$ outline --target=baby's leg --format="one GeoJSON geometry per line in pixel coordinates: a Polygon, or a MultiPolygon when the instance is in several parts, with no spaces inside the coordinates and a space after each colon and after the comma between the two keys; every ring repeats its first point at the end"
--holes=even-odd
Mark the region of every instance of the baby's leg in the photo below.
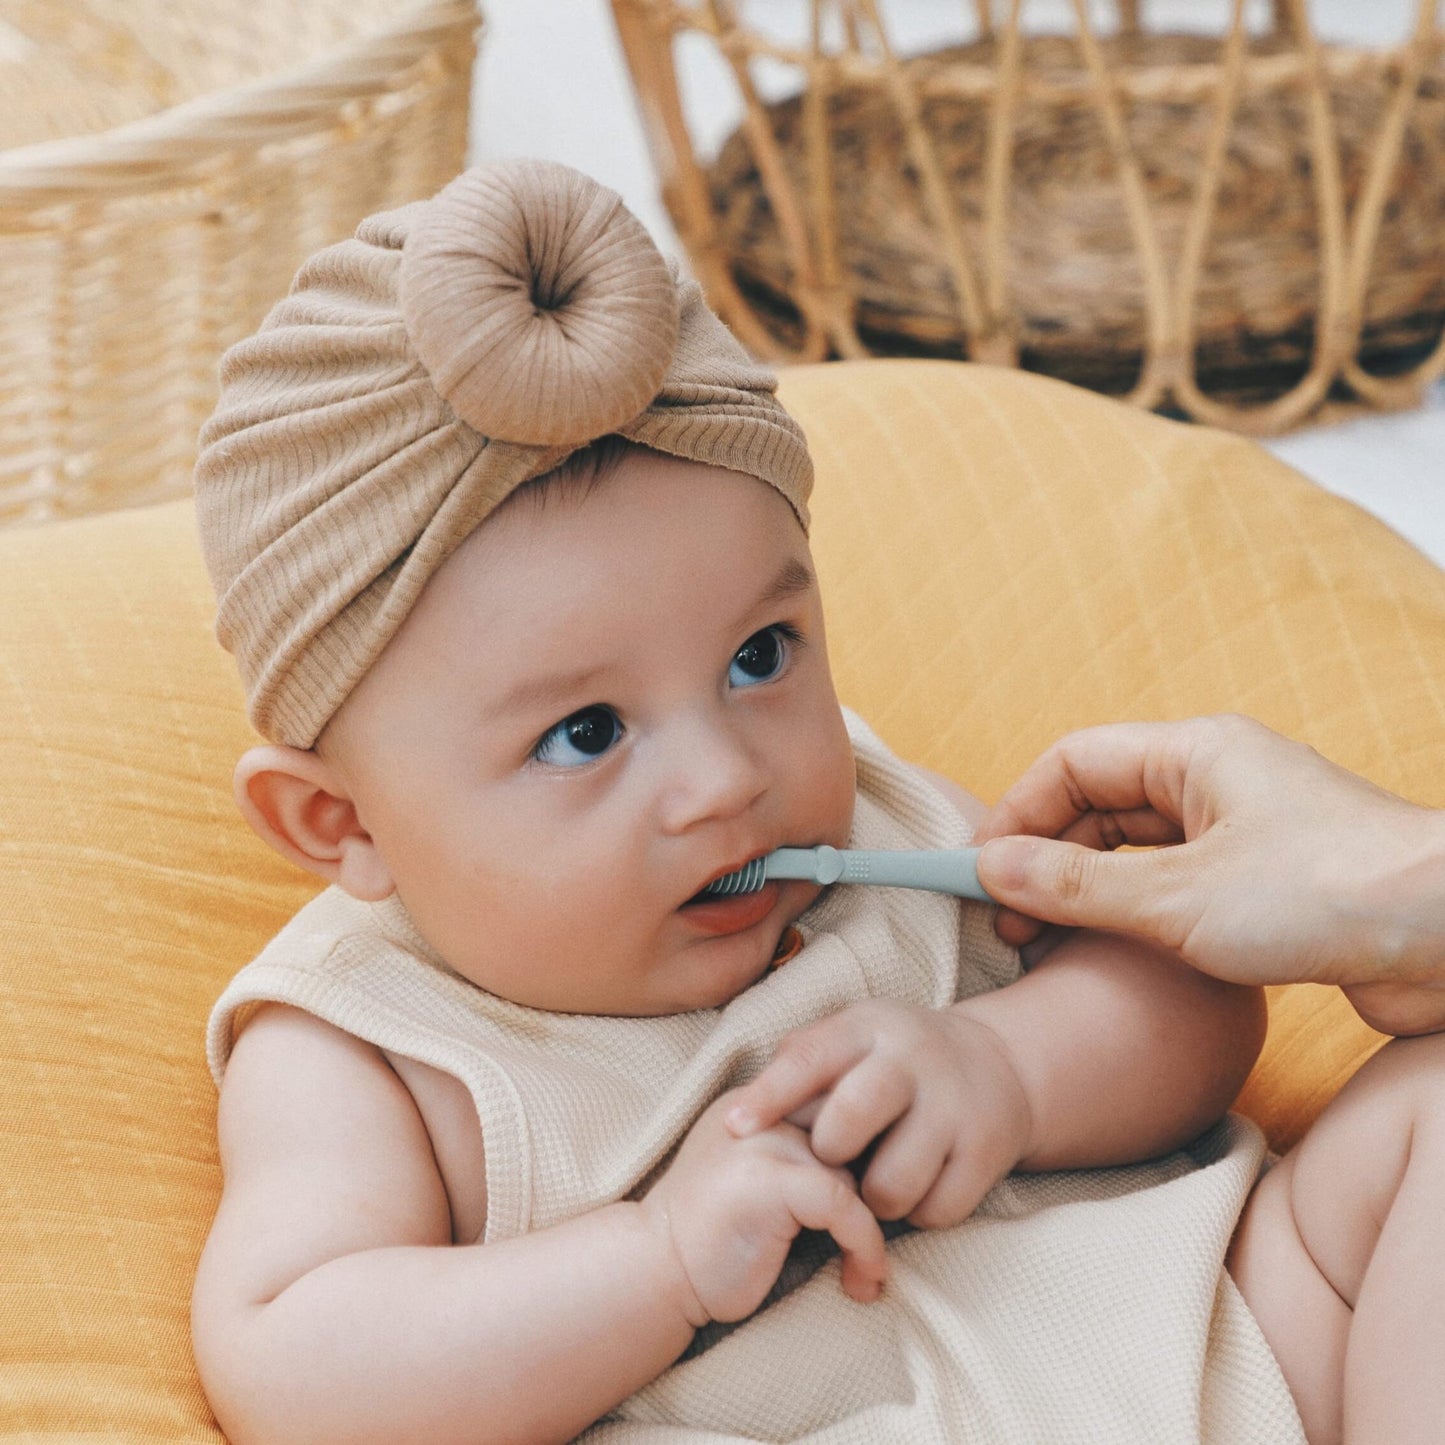
{"type": "Polygon", "coordinates": [[[1445,1250],[1441,1246],[1441,1223],[1445,1216],[1445,1034],[1392,1041],[1362,1066],[1299,1145],[1266,1175],[1250,1198],[1230,1251],[1229,1268],[1276,1354],[1300,1410],[1310,1445],[1440,1442],[1445,1412],[1445,1250]]]}

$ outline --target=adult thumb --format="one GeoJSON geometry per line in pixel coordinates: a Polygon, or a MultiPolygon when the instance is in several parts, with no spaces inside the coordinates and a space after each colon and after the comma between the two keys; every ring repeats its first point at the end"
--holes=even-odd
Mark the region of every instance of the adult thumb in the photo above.
{"type": "Polygon", "coordinates": [[[1153,936],[1160,916],[1159,897],[1167,880],[1156,852],[1112,853],[1058,840],[1010,835],[985,842],[978,860],[978,879],[997,902],[1017,912],[1048,923],[1119,930],[1153,936]]]}

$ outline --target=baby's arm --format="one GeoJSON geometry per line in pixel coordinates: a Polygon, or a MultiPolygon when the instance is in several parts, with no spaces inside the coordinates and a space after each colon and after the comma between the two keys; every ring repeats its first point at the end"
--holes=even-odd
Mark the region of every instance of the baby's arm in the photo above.
{"type": "Polygon", "coordinates": [[[198,1272],[193,1305],[193,1343],[206,1392],[232,1442],[567,1440],[674,1362],[704,1320],[754,1308],[775,1278],[792,1235],[802,1226],[832,1229],[852,1262],[851,1286],[860,1297],[875,1295],[885,1265],[882,1238],[846,1176],[815,1161],[802,1134],[786,1124],[744,1155],[709,1110],[647,1200],[611,1204],[544,1231],[489,1245],[453,1245],[449,1207],[427,1134],[410,1095],[377,1050],[297,1010],[268,1005],[238,1038],[223,1085],[219,1125],[226,1190],[198,1272]],[[734,1247],[719,1276],[691,1242],[727,1240],[738,1220],[765,1237],[748,1260],[734,1247]]]}
{"type": "Polygon", "coordinates": [[[1011,986],[933,1012],[882,999],[856,1005],[788,1037],[763,1073],[738,1093],[728,1125],[741,1136],[783,1117],[809,1127],[818,1157],[829,1164],[854,1159],[885,1133],[863,1176],[862,1195],[880,1218],[904,1217],[933,1228],[966,1218],[990,1186],[1010,1170],[1100,1166],[1147,1158],[1183,1144],[1223,1113],[1238,1091],[1262,1043],[1265,1019],[1260,991],[1207,979],[1163,949],[1115,935],[1077,931],[1034,953],[1028,972],[1011,986]]]}
{"type": "Polygon", "coordinates": [[[989,1028],[1000,1039],[1029,1102],[1030,1139],[1016,1166],[1031,1170],[1108,1165],[1154,1156],[1186,1143],[1223,1114],[1243,1084],[1264,1040],[1265,1014],[1262,991],[1205,978],[1164,949],[1118,935],[1081,931],[1068,935],[1012,986],[955,1005],[957,1012],[989,1028]]]}

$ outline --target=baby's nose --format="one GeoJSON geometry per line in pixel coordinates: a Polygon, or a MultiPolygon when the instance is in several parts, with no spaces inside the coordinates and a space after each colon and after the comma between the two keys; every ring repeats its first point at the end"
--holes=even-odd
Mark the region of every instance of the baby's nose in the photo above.
{"type": "Polygon", "coordinates": [[[737,817],[748,810],[767,792],[771,775],[765,758],[735,730],[718,724],[688,728],[673,740],[661,812],[664,831],[678,834],[707,821],[737,817]]]}

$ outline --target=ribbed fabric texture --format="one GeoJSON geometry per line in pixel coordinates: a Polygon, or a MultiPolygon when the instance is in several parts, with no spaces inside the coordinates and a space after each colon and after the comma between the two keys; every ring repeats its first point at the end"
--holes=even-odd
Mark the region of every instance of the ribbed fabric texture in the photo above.
{"type": "MultiPolygon", "coordinates": [[[[1012,1177],[995,1188],[970,1220],[950,1230],[907,1233],[890,1244],[893,1275],[880,1303],[857,1306],[843,1294],[830,1250],[804,1235],[785,1274],[789,1291],[737,1329],[708,1331],[700,1346],[587,1433],[587,1441],[804,1440],[835,1445],[972,1441],[1016,1445],[1183,1445],[1303,1445],[1296,1412],[1267,1345],[1223,1268],[1224,1249],[1265,1153],[1258,1129],[1232,1116],[1183,1152],[1129,1168],[1012,1177]]],[[[229,986],[211,1015],[207,1053],[218,1081],[247,1008],[264,999],[290,1002],[382,1047],[441,1068],[464,1082],[475,1100],[486,1143],[489,1241],[504,1239],[644,1191],[710,1100],[756,1073],[786,1033],[864,997],[887,996],[934,1008],[1014,981],[1018,958],[995,939],[987,909],[919,892],[832,889],[800,921],[805,949],[722,1009],[646,1020],[551,1014],[511,1005],[461,980],[426,946],[398,904],[362,905],[333,888],[309,905],[229,986]]],[[[963,846],[969,829],[934,788],[849,715],[860,784],[852,845],[876,848],[963,846]]]]}
{"type": "Polygon", "coordinates": [[[469,170],[432,199],[367,219],[351,239],[313,256],[257,334],[229,350],[221,366],[221,399],[203,430],[195,480],[198,527],[218,603],[217,636],[237,660],[253,724],[271,740],[307,748],[400,626],[430,576],[463,539],[519,486],[595,438],[616,433],[671,455],[750,474],[780,490],[806,529],[812,470],[803,434],[777,401],[774,375],[755,364],[613,192],[566,166],[515,159],[469,170]]]}

